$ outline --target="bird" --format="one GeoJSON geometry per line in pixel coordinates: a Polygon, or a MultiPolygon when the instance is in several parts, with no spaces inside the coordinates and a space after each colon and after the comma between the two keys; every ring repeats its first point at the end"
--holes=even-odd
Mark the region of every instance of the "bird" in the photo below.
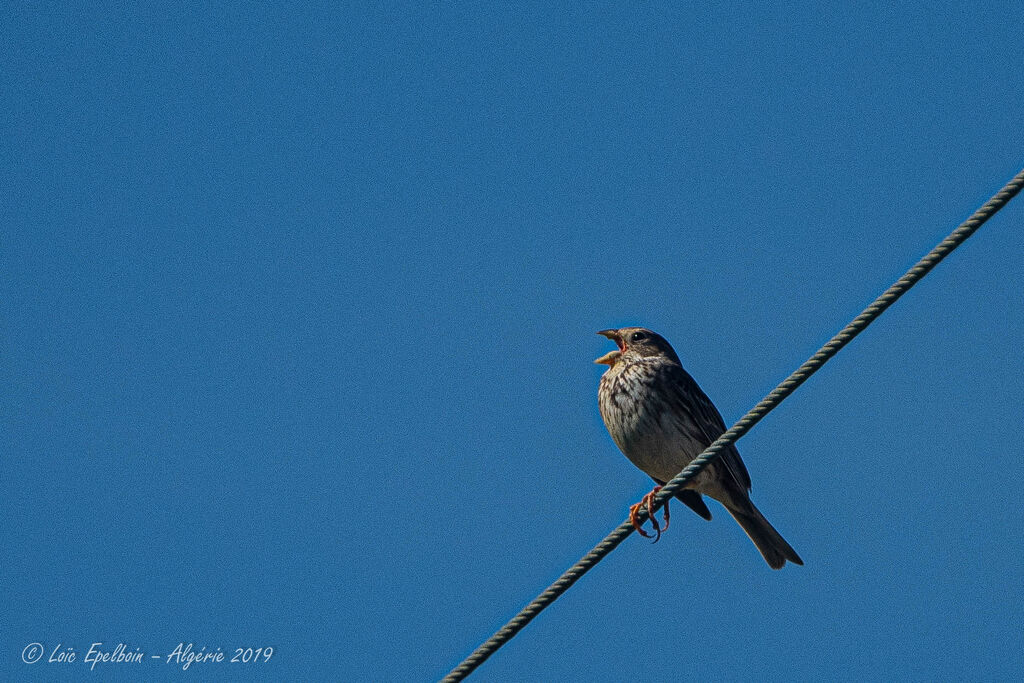
{"type": "MultiPolygon", "coordinates": [[[[643,327],[625,327],[597,332],[616,343],[618,348],[593,361],[610,366],[601,377],[598,393],[599,408],[604,423],[614,442],[630,461],[654,480],[657,486],[630,510],[630,521],[642,536],[651,537],[637,520],[638,511],[646,504],[658,540],[663,532],[652,511],[653,497],[667,481],[672,479],[727,429],[718,410],[692,377],[683,368],[675,351],[664,337],[643,327]]],[[[703,495],[720,502],[746,533],[772,569],[781,569],[788,561],[803,566],[802,558],[767,520],[750,499],[751,480],[735,445],[730,445],[674,496],[704,519],[710,520],[712,516],[703,495]]],[[[669,508],[667,500],[664,506],[664,530],[669,526],[669,508]]]]}

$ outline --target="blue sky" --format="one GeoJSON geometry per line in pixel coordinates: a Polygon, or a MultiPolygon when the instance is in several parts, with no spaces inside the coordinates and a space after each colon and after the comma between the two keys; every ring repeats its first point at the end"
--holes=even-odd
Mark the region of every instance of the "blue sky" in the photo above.
{"type": "MultiPolygon", "coordinates": [[[[269,663],[201,665],[200,680],[424,680],[442,676],[623,519],[650,484],[616,449],[597,415],[598,357],[611,347],[595,330],[637,323],[662,332],[731,424],[1024,165],[1020,19],[1001,5],[932,3],[846,7],[599,3],[568,7],[407,4],[392,6],[97,5],[32,7],[14,3],[2,9],[2,297],[2,579],[5,607],[0,662],[5,680],[182,680],[187,674],[163,660],[89,668],[81,661],[93,641],[167,656],[180,642],[210,649],[274,647],[269,663]],[[75,647],[77,663],[22,663],[24,647],[75,647]]],[[[634,536],[476,672],[479,680],[1018,678],[1024,674],[1020,511],[1024,202],[1016,200],[740,443],[758,505],[807,562],[773,573],[717,503],[709,524],[678,505],[671,530],[656,546],[634,536]]]]}

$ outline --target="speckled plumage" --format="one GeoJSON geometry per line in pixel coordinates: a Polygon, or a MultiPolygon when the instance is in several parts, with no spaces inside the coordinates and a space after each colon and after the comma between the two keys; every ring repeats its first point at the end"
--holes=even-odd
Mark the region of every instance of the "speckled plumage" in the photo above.
{"type": "MultiPolygon", "coordinates": [[[[601,379],[598,395],[601,415],[614,442],[633,463],[660,484],[669,481],[726,430],[724,421],[712,402],[683,368],[670,344],[662,337],[647,329],[630,327],[600,332],[616,342],[620,348],[595,361],[610,366],[601,379]]],[[[802,565],[798,555],[768,522],[749,499],[750,477],[736,448],[731,445],[676,496],[706,519],[711,516],[700,495],[706,495],[722,503],[752,540],[772,568],[780,568],[788,560],[802,565]]]]}

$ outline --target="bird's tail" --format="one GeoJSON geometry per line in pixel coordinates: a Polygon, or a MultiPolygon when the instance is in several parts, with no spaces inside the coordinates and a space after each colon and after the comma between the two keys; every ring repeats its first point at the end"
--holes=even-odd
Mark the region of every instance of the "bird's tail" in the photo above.
{"type": "Polygon", "coordinates": [[[784,566],[787,560],[799,565],[803,565],[803,561],[795,551],[752,503],[747,501],[749,508],[742,510],[737,510],[727,506],[727,509],[753,542],[768,564],[773,569],[779,569],[784,566]]]}

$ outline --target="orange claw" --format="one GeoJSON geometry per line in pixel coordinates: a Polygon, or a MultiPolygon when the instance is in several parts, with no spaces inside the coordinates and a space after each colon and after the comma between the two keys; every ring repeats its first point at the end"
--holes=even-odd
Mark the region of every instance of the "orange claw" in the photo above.
{"type": "Polygon", "coordinates": [[[652,535],[643,530],[642,525],[638,522],[637,517],[639,511],[643,506],[647,507],[648,515],[655,533],[653,536],[655,544],[659,539],[663,531],[668,529],[670,516],[669,509],[669,504],[666,500],[664,507],[664,528],[662,528],[655,516],[653,508],[654,504],[654,497],[661,488],[661,485],[655,487],[652,491],[645,495],[641,502],[635,504],[630,507],[630,514],[629,518],[634,528],[641,535],[646,538],[652,538],[652,535]]]}
{"type": "Polygon", "coordinates": [[[637,514],[644,503],[641,500],[641,502],[634,504],[630,507],[630,513],[629,515],[630,521],[636,531],[642,536],[646,538],[650,538],[653,536],[647,533],[637,519],[637,514]]]}

